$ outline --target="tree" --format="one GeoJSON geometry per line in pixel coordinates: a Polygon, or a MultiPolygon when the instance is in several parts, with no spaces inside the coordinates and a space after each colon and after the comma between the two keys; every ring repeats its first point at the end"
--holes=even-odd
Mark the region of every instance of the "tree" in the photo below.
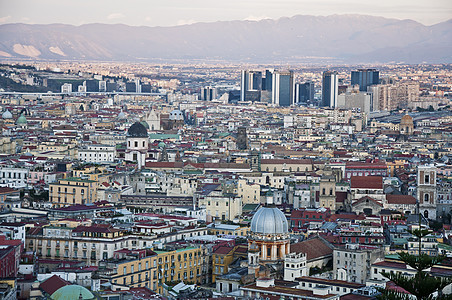
{"type": "MultiPolygon", "coordinates": [[[[418,239],[419,243],[419,255],[412,255],[406,252],[403,252],[399,254],[400,259],[412,268],[416,270],[416,274],[414,276],[384,272],[380,273],[384,276],[413,295],[419,300],[437,300],[452,299],[452,295],[442,295],[442,289],[452,283],[452,278],[434,277],[426,270],[439,263],[446,258],[443,256],[432,257],[422,252],[422,238],[430,234],[430,230],[421,229],[419,225],[419,229],[408,231],[418,239]],[[438,293],[438,296],[433,296],[434,293],[438,293]]],[[[399,292],[391,291],[384,289],[380,289],[381,295],[376,298],[379,299],[385,299],[402,300],[409,299],[407,295],[399,292]]]]}

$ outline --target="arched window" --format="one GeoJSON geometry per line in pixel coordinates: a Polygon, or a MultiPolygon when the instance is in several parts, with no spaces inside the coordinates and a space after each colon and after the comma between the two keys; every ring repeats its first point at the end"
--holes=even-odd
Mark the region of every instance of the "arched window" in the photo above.
{"type": "Polygon", "coordinates": [[[326,194],[326,190],[324,187],[322,190],[322,195],[325,195],[326,194]]]}
{"type": "Polygon", "coordinates": [[[429,195],[430,194],[426,193],[424,195],[424,202],[427,203],[429,202],[429,195]]]}

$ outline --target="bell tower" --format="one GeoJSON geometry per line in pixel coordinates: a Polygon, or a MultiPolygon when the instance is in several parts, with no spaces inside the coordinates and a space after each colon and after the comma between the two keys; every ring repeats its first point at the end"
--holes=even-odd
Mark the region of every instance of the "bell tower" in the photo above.
{"type": "Polygon", "coordinates": [[[255,242],[254,242],[249,245],[248,254],[248,274],[254,274],[255,277],[258,277],[259,267],[259,261],[260,252],[259,248],[255,242]]]}
{"type": "Polygon", "coordinates": [[[436,220],[437,191],[437,186],[436,182],[437,172],[436,167],[432,165],[426,165],[422,166],[418,166],[417,175],[417,197],[419,205],[419,213],[423,215],[425,218],[430,219],[436,220]]]}
{"type": "Polygon", "coordinates": [[[248,147],[248,141],[246,127],[239,127],[238,130],[236,142],[237,148],[239,150],[246,150],[248,147]]]}

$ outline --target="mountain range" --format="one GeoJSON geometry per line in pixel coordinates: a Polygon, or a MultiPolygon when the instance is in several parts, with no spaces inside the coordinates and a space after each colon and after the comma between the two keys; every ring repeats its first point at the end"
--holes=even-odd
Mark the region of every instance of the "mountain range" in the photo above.
{"type": "Polygon", "coordinates": [[[402,20],[364,15],[342,15],[320,16],[298,15],[290,18],[286,17],[275,20],[268,19],[257,21],[223,21],[167,27],[130,26],[119,24],[89,24],[77,26],[60,24],[34,25],[17,23],[0,25],[0,59],[91,60],[104,61],[157,62],[189,60],[242,62],[249,63],[389,63],[452,63],[452,19],[435,25],[427,26],[412,20],[402,20]]]}

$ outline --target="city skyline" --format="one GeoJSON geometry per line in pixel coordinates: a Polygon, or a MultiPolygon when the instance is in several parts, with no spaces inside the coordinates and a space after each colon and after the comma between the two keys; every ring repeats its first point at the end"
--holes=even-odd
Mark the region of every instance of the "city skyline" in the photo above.
{"type": "Polygon", "coordinates": [[[133,2],[134,6],[121,1],[103,1],[89,2],[85,0],[71,3],[51,0],[39,1],[20,0],[1,3],[2,13],[0,17],[0,24],[13,23],[42,24],[59,23],[77,25],[93,23],[120,24],[135,26],[174,26],[205,22],[243,20],[256,21],[264,19],[276,19],[298,15],[304,15],[327,16],[337,14],[359,14],[398,19],[411,19],[425,25],[431,25],[450,20],[452,15],[452,5],[447,1],[443,0],[410,2],[405,0],[392,1],[386,0],[371,5],[354,0],[343,3],[331,0],[314,1],[298,1],[288,0],[275,2],[271,1],[247,1],[243,2],[234,0],[227,3],[213,2],[202,0],[192,1],[189,5],[182,1],[177,0],[157,4],[139,0],[133,2]]]}

